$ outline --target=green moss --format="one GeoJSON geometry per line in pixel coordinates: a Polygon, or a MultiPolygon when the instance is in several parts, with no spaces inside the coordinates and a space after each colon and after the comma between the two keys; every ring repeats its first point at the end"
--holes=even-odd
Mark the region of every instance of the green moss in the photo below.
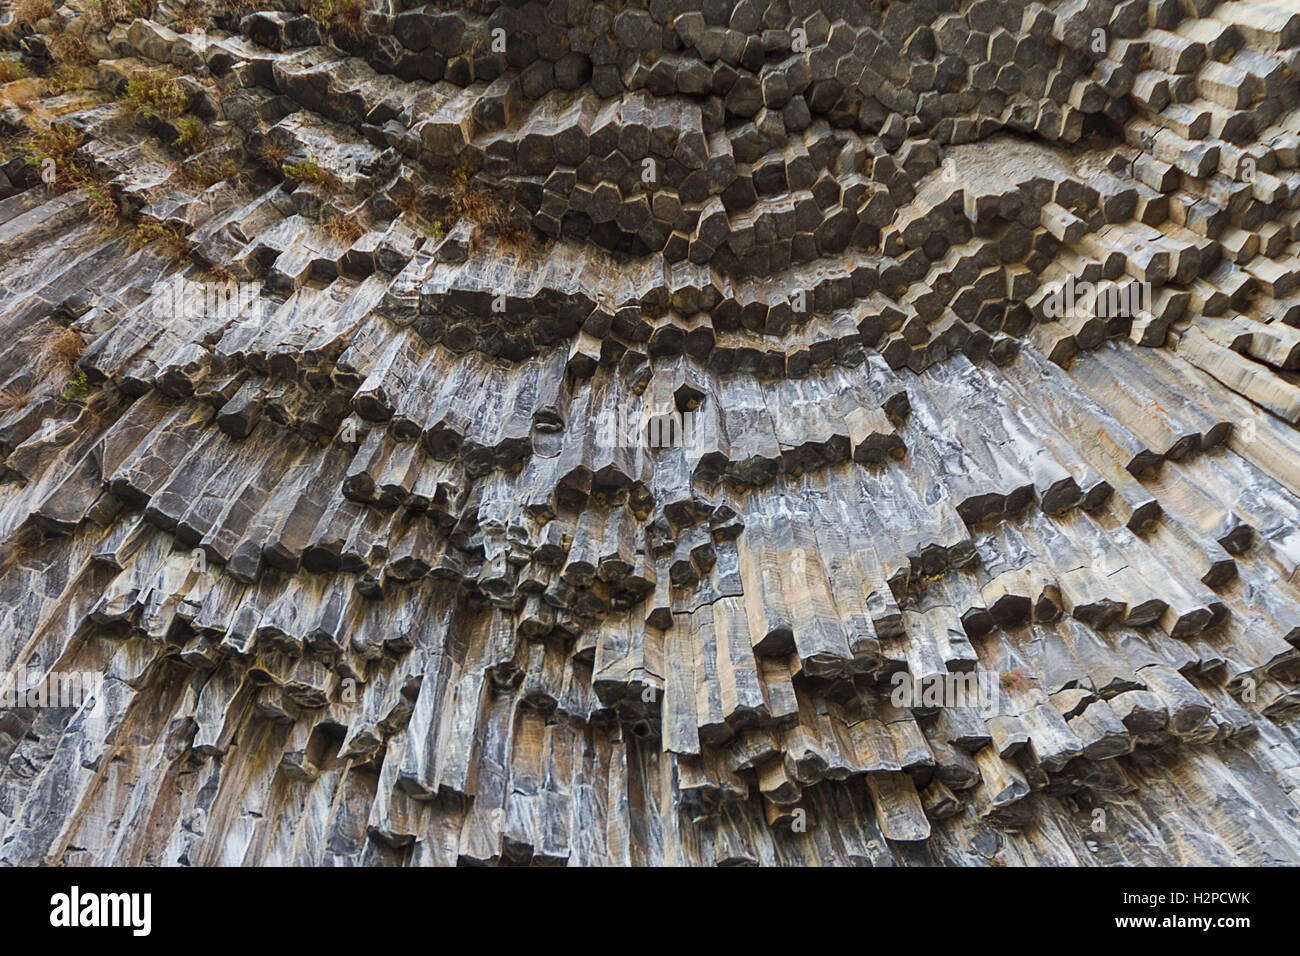
{"type": "Polygon", "coordinates": [[[66,400],[79,403],[83,402],[89,391],[89,383],[84,370],[78,370],[75,376],[70,379],[64,388],[63,397],[66,400]]]}

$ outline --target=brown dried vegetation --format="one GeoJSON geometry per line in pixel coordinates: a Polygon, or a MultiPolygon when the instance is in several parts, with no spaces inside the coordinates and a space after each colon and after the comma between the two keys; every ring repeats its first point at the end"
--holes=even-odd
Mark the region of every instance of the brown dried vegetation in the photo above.
{"type": "Polygon", "coordinates": [[[50,56],[56,66],[85,66],[95,63],[95,58],[83,40],[77,37],[64,33],[48,38],[47,45],[50,56]]]}
{"type": "Polygon", "coordinates": [[[268,168],[280,170],[283,162],[288,157],[288,150],[280,144],[268,138],[264,138],[262,144],[256,151],[255,158],[268,168]]]}
{"type": "Polygon", "coordinates": [[[105,182],[86,180],[78,185],[89,192],[88,213],[92,220],[103,225],[112,225],[118,223],[121,217],[121,211],[110,189],[105,182]]]}
{"type": "Polygon", "coordinates": [[[192,33],[210,28],[213,23],[212,18],[206,4],[197,0],[190,0],[178,9],[171,27],[179,33],[192,33]]]}
{"type": "Polygon", "coordinates": [[[0,84],[6,84],[24,77],[26,73],[22,66],[18,61],[6,58],[0,58],[0,84]]]}
{"type": "Polygon", "coordinates": [[[470,182],[467,170],[459,169],[451,173],[452,185],[449,220],[445,225],[446,230],[462,218],[472,223],[471,244],[478,247],[484,236],[493,236],[499,245],[523,258],[535,256],[540,252],[541,246],[535,234],[526,221],[510,213],[496,193],[481,185],[470,182]]]}
{"type": "Polygon", "coordinates": [[[30,389],[15,385],[10,385],[0,390],[0,415],[12,410],[26,408],[30,403],[32,396],[30,389]]]}
{"type": "Polygon", "coordinates": [[[1005,689],[1012,691],[1024,691],[1030,689],[1033,683],[1029,677],[1021,670],[1012,670],[1002,674],[1000,678],[1000,682],[1005,689]]]}
{"type": "Polygon", "coordinates": [[[31,25],[52,15],[55,9],[55,3],[51,0],[17,0],[13,7],[17,20],[26,24],[31,25]]]}
{"type": "Polygon", "coordinates": [[[363,236],[367,231],[365,227],[356,216],[347,216],[336,213],[331,213],[326,216],[323,224],[326,231],[336,241],[351,244],[363,236]]]}
{"type": "Polygon", "coordinates": [[[86,345],[85,341],[76,331],[64,326],[56,326],[43,337],[36,350],[33,360],[33,370],[37,380],[43,380],[56,375],[64,379],[73,374],[76,363],[84,352],[86,345]]]}
{"type": "Polygon", "coordinates": [[[231,156],[220,160],[200,156],[182,163],[179,168],[180,178],[188,184],[206,189],[222,181],[235,182],[240,178],[239,166],[231,156]]]}
{"type": "Polygon", "coordinates": [[[363,0],[307,0],[307,12],[325,28],[336,32],[347,39],[354,41],[360,40],[362,33],[361,24],[362,16],[366,9],[363,0]]]}
{"type": "Polygon", "coordinates": [[[408,188],[398,191],[392,198],[394,204],[400,213],[419,217],[425,215],[428,211],[428,198],[412,185],[408,188]]]}
{"type": "Polygon", "coordinates": [[[101,30],[109,30],[115,24],[129,19],[126,0],[99,0],[91,10],[91,14],[101,30]]]}

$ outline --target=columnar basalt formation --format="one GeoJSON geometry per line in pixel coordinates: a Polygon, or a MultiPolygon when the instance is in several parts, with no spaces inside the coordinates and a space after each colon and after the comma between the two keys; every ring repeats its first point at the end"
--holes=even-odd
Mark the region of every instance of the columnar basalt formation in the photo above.
{"type": "Polygon", "coordinates": [[[0,19],[0,694],[0,862],[7,864],[861,864],[1024,865],[1300,863],[1300,6],[1293,0],[561,0],[520,2],[19,0],[0,19]],[[96,676],[77,703],[16,695],[72,675],[96,676]]]}

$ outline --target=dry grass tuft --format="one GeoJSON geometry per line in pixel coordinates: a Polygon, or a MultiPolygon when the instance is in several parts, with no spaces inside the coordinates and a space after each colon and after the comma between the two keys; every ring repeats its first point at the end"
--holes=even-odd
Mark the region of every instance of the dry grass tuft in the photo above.
{"type": "Polygon", "coordinates": [[[87,66],[95,63],[95,58],[83,40],[77,37],[65,33],[50,37],[47,41],[47,48],[51,58],[56,66],[87,66]]]}
{"type": "Polygon", "coordinates": [[[428,206],[427,198],[423,196],[416,188],[412,187],[399,192],[393,197],[393,201],[399,212],[415,216],[422,216],[427,212],[428,206]]]}
{"type": "Polygon", "coordinates": [[[1013,691],[1027,691],[1033,686],[1033,682],[1022,670],[1013,670],[1001,674],[1000,681],[1001,685],[1008,690],[1013,691]]]}
{"type": "Polygon", "coordinates": [[[195,0],[190,0],[180,7],[171,26],[177,33],[194,33],[201,30],[205,31],[213,25],[213,21],[205,3],[195,0]]]}
{"type": "Polygon", "coordinates": [[[53,15],[55,8],[54,0],[17,0],[13,7],[17,20],[29,25],[33,25],[39,21],[53,15]]]}
{"type": "Polygon", "coordinates": [[[358,218],[351,216],[346,216],[331,212],[324,221],[324,227],[328,233],[334,240],[351,244],[363,236],[367,231],[358,218]]]}
{"type": "Polygon", "coordinates": [[[15,385],[10,385],[0,390],[0,415],[13,410],[26,408],[30,403],[32,396],[30,389],[15,385]]]}
{"type": "Polygon", "coordinates": [[[70,328],[62,326],[58,326],[46,334],[37,348],[34,358],[34,372],[37,379],[42,380],[55,375],[65,378],[73,374],[76,363],[84,352],[86,343],[78,333],[70,328]]]}
{"type": "Polygon", "coordinates": [[[53,93],[69,93],[84,89],[92,85],[90,71],[86,68],[95,62],[95,58],[85,43],[79,38],[64,33],[47,39],[47,48],[54,67],[47,79],[47,85],[53,93]]]}
{"type": "Polygon", "coordinates": [[[528,223],[510,213],[497,194],[485,187],[470,181],[470,172],[463,167],[452,171],[449,177],[452,184],[449,219],[445,222],[440,220],[434,226],[442,226],[440,232],[444,234],[462,218],[472,223],[471,246],[478,247],[486,236],[493,236],[501,247],[524,258],[536,256],[542,248],[528,223]]]}
{"type": "Polygon", "coordinates": [[[307,0],[307,12],[326,28],[334,31],[346,38],[355,41],[360,40],[362,33],[361,25],[362,15],[367,10],[363,0],[307,0]]]}
{"type": "Polygon", "coordinates": [[[227,157],[221,160],[206,158],[199,158],[182,163],[179,168],[181,179],[188,184],[201,187],[205,189],[223,181],[234,181],[239,178],[240,172],[237,164],[233,158],[227,157]]]}
{"type": "Polygon", "coordinates": [[[78,183],[78,187],[86,189],[89,193],[88,208],[88,214],[92,220],[102,225],[112,225],[118,223],[121,217],[121,211],[110,188],[106,183],[100,180],[84,180],[78,183]]]}
{"type": "Polygon", "coordinates": [[[18,61],[6,58],[0,58],[0,84],[5,84],[13,82],[26,76],[26,72],[22,66],[18,61]]]}
{"type": "Polygon", "coordinates": [[[497,195],[483,187],[475,185],[467,185],[454,191],[453,207],[459,218],[467,219],[476,226],[494,232],[506,223],[506,210],[497,195]]]}
{"type": "Polygon", "coordinates": [[[255,158],[266,167],[282,172],[281,167],[288,154],[288,148],[266,137],[256,151],[255,158]]]}
{"type": "Polygon", "coordinates": [[[90,13],[100,30],[109,30],[115,24],[129,19],[127,7],[125,0],[98,0],[90,13]]]}
{"type": "Polygon", "coordinates": [[[498,229],[497,236],[498,242],[506,249],[513,252],[522,258],[531,258],[539,254],[541,250],[541,245],[538,241],[536,235],[529,225],[517,219],[510,219],[498,229]]]}

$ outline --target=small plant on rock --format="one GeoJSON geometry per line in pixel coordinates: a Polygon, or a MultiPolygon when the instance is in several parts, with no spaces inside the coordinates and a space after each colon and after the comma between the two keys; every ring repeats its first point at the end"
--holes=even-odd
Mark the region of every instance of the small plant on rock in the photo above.
{"type": "Polygon", "coordinates": [[[468,219],[476,226],[493,231],[502,225],[506,219],[505,210],[501,201],[496,194],[483,187],[475,185],[467,185],[457,189],[454,194],[453,207],[460,218],[468,219]]]}
{"type": "Polygon", "coordinates": [[[81,162],[78,151],[85,142],[86,138],[82,132],[67,124],[53,123],[35,133],[27,145],[28,162],[38,165],[47,159],[52,159],[60,169],[69,169],[81,162]]]}
{"type": "Polygon", "coordinates": [[[189,106],[189,97],[178,80],[156,70],[140,70],[127,83],[126,100],[134,105],[140,115],[170,120],[181,116],[189,106]]]}
{"type": "Polygon", "coordinates": [[[260,146],[255,151],[255,158],[263,165],[271,169],[282,171],[282,165],[288,154],[288,150],[282,145],[268,138],[264,138],[260,146]]]}
{"type": "Polygon", "coordinates": [[[89,383],[84,370],[78,370],[76,374],[69,380],[63,391],[63,398],[68,401],[82,403],[89,392],[89,383]]]}
{"type": "Polygon", "coordinates": [[[66,34],[60,34],[47,40],[47,47],[53,66],[52,70],[47,80],[47,84],[51,92],[57,94],[75,92],[93,85],[92,80],[86,67],[95,62],[95,58],[86,45],[80,38],[66,34]]]}
{"type": "Polygon", "coordinates": [[[540,246],[533,231],[527,222],[511,214],[497,194],[484,186],[471,182],[468,168],[461,167],[451,171],[448,177],[452,186],[450,196],[451,217],[449,226],[463,218],[473,224],[470,240],[472,246],[479,245],[485,235],[494,236],[500,245],[522,257],[533,257],[539,252],[540,246]]]}
{"type": "Polygon", "coordinates": [[[400,213],[418,217],[423,215],[427,210],[428,204],[427,197],[420,192],[413,184],[408,183],[395,191],[391,198],[394,204],[400,213]]]}
{"type": "Polygon", "coordinates": [[[180,260],[188,257],[189,245],[185,235],[179,227],[146,217],[141,220],[135,229],[134,240],[141,245],[160,244],[168,252],[180,260]]]}
{"type": "Polygon", "coordinates": [[[239,179],[240,171],[234,159],[229,156],[219,161],[202,155],[181,163],[180,172],[182,180],[191,185],[208,188],[222,181],[233,181],[239,179]]]}
{"type": "Polygon", "coordinates": [[[321,166],[315,159],[310,158],[300,163],[285,163],[282,167],[285,177],[299,183],[319,186],[326,192],[336,191],[339,185],[336,177],[329,171],[321,166]]]}
{"type": "Polygon", "coordinates": [[[538,254],[540,246],[534,233],[528,224],[516,218],[510,218],[499,227],[497,233],[497,239],[503,247],[514,252],[522,258],[530,258],[538,254]]]}
{"type": "Polygon", "coordinates": [[[47,88],[50,95],[57,95],[73,93],[87,89],[87,83],[82,68],[65,66],[56,66],[47,78],[47,88]]]}
{"type": "Polygon", "coordinates": [[[184,153],[189,154],[197,151],[203,144],[205,131],[202,122],[195,116],[185,116],[176,123],[177,134],[171,145],[184,153]]]}
{"type": "Polygon", "coordinates": [[[120,217],[120,210],[109,186],[101,181],[84,180],[78,183],[79,188],[85,188],[89,194],[87,211],[92,220],[103,225],[109,225],[117,222],[120,217]]]}
{"type": "Polygon", "coordinates": [[[88,194],[87,212],[94,221],[107,224],[118,221],[119,209],[111,189],[98,169],[80,154],[79,149],[85,141],[85,135],[69,125],[55,123],[36,132],[24,147],[28,163],[43,167],[49,161],[54,162],[55,176],[53,187],[67,189],[85,189],[88,194]]]}

